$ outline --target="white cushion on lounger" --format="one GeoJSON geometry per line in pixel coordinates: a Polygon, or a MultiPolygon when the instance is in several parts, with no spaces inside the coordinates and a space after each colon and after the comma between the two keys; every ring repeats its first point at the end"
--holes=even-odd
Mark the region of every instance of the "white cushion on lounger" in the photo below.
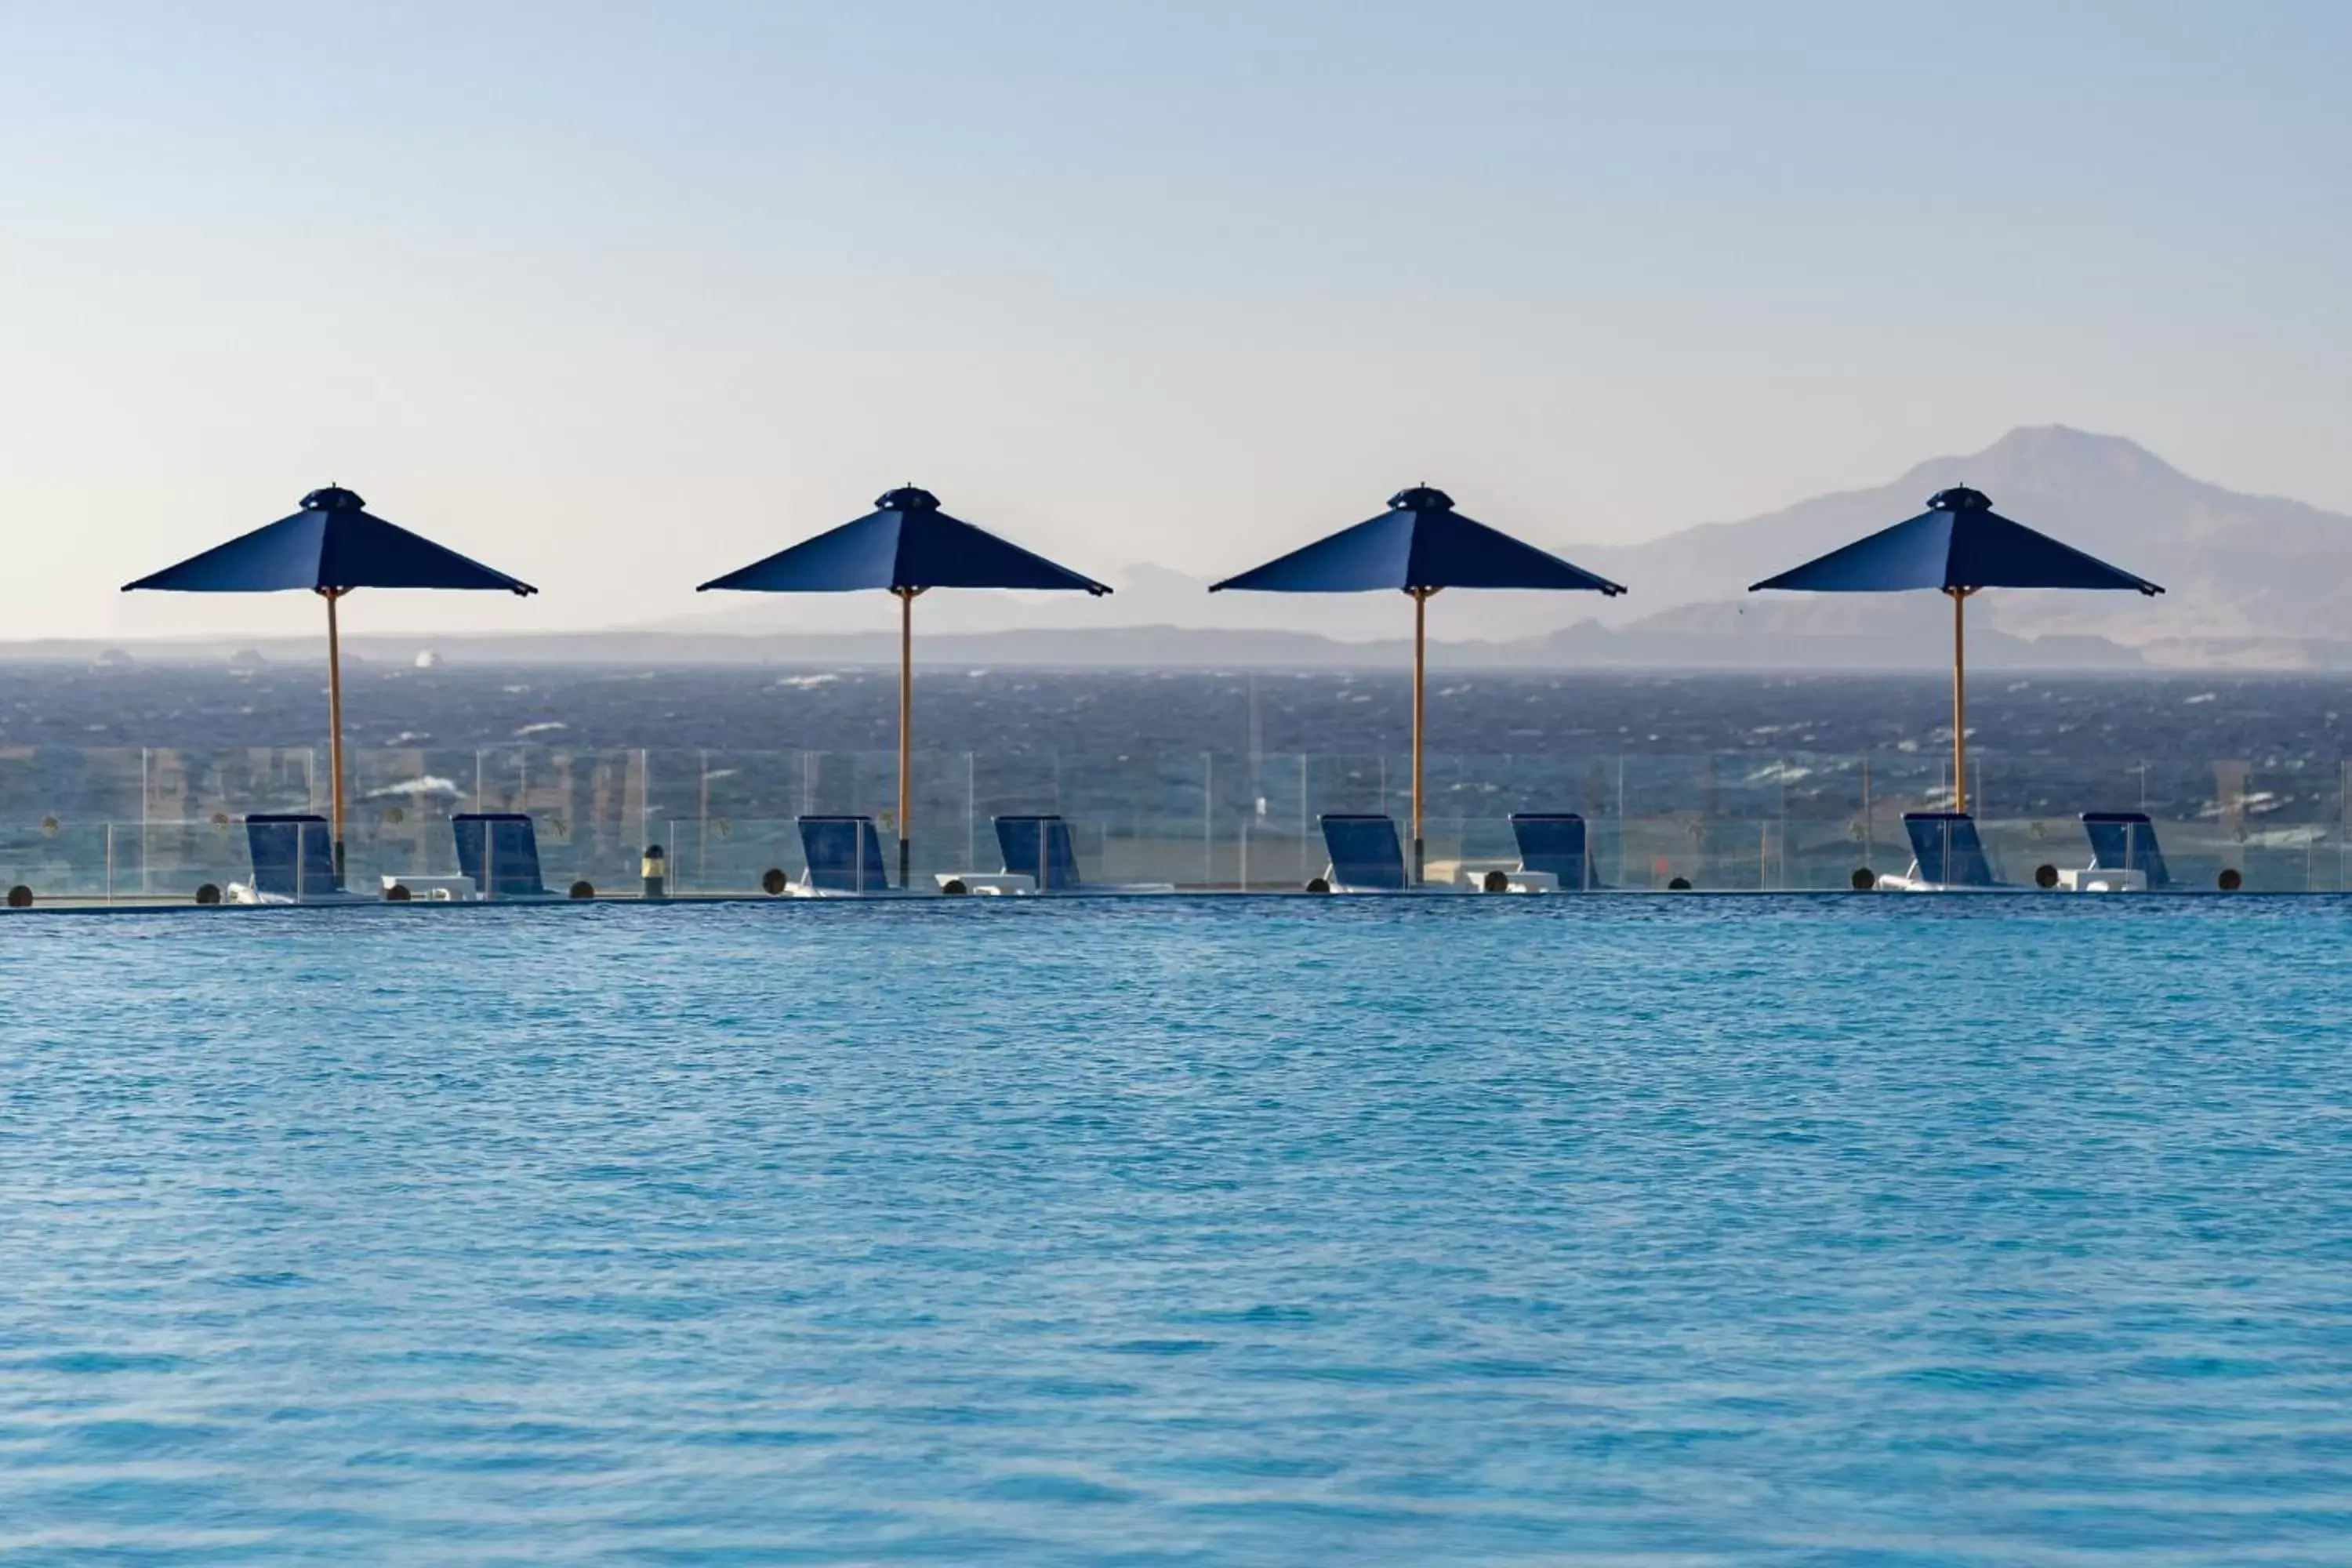
{"type": "Polygon", "coordinates": [[[936,882],[943,890],[950,881],[961,881],[969,892],[975,895],[1000,896],[1034,894],[1036,889],[1036,879],[1032,875],[1022,873],[937,873],[936,882]]]}
{"type": "Polygon", "coordinates": [[[2065,890],[2078,892],[2102,892],[2147,891],[2147,872],[2135,868],[2061,868],[2058,872],[2058,885],[2065,890]]]}
{"type": "Polygon", "coordinates": [[[395,886],[406,887],[415,901],[472,901],[478,899],[478,891],[474,879],[467,875],[404,876],[383,874],[381,879],[386,894],[395,886]]]}

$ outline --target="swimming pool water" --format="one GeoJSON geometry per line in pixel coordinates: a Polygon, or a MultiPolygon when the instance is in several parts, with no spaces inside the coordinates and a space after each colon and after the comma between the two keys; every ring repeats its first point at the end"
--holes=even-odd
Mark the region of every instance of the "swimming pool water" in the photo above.
{"type": "Polygon", "coordinates": [[[2352,1068],[2346,1065],[2348,905],[2332,900],[1464,900],[979,902],[18,918],[0,925],[0,1563],[2320,1563],[2352,1558],[2352,1068]]]}

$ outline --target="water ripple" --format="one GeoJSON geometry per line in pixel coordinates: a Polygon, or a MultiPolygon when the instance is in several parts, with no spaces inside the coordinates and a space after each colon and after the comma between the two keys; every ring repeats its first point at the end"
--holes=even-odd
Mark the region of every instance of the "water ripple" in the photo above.
{"type": "Polygon", "coordinates": [[[2341,904],[1886,900],[1169,901],[488,911],[464,921],[20,920],[1,929],[0,1561],[1211,1563],[1354,1561],[1894,1563],[2331,1562],[2352,1530],[2352,1082],[2337,1028],[2352,910],[2341,904]]]}

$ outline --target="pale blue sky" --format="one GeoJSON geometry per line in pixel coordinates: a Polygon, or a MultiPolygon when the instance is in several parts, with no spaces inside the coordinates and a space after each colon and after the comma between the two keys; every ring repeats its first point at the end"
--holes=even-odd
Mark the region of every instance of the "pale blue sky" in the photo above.
{"type": "Polygon", "coordinates": [[[2131,436],[2202,478],[2352,510],[2340,432],[2349,417],[2352,7],[2336,5],[140,5],[0,0],[0,512],[12,565],[7,636],[310,626],[315,605],[116,595],[120,582],[287,510],[304,489],[336,478],[389,515],[541,584],[541,601],[385,595],[365,624],[490,629],[607,624],[692,610],[693,583],[858,511],[882,488],[914,479],[962,513],[1099,574],[1141,561],[1225,570],[1370,512],[1400,484],[1427,478],[1483,517],[1548,542],[1633,539],[1887,479],[1916,459],[2053,420],[2131,436]]]}

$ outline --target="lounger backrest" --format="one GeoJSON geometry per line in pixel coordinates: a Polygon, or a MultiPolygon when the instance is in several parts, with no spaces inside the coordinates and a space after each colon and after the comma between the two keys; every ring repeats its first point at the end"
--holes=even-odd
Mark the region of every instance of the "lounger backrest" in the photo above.
{"type": "Polygon", "coordinates": [[[268,895],[291,899],[321,895],[335,890],[331,833],[325,817],[310,814],[257,814],[247,816],[246,822],[256,890],[268,895]]]}
{"type": "Polygon", "coordinates": [[[1996,887],[1973,818],[1964,813],[1905,813],[1904,821],[1921,881],[1949,886],[1996,887]]]}
{"type": "Polygon", "coordinates": [[[803,816],[796,820],[807,865],[807,885],[819,890],[839,892],[885,891],[888,889],[879,840],[870,816],[803,816]]]}
{"type": "Polygon", "coordinates": [[[1554,877],[1560,890],[1580,890],[1591,885],[1587,859],[1587,826],[1580,815],[1570,813],[1514,813],[1509,819],[1518,847],[1521,870],[1548,873],[1554,877]]]}
{"type": "Polygon", "coordinates": [[[1336,884],[1346,887],[1402,891],[1407,884],[1400,842],[1392,818],[1383,815],[1326,814],[1319,818],[1336,884]]]}
{"type": "Polygon", "coordinates": [[[459,868],[488,898],[546,896],[536,842],[534,822],[529,816],[518,813],[457,814],[451,818],[459,868]]]}
{"type": "Polygon", "coordinates": [[[1004,872],[1035,877],[1040,891],[1073,890],[1082,885],[1069,823],[1057,815],[1005,815],[993,818],[1004,872]]]}
{"type": "Polygon", "coordinates": [[[2094,869],[2137,869],[2145,875],[2147,886],[2152,889],[2169,885],[2168,869],[2150,818],[2142,812],[2085,812],[2080,817],[2092,847],[2094,869]]]}

